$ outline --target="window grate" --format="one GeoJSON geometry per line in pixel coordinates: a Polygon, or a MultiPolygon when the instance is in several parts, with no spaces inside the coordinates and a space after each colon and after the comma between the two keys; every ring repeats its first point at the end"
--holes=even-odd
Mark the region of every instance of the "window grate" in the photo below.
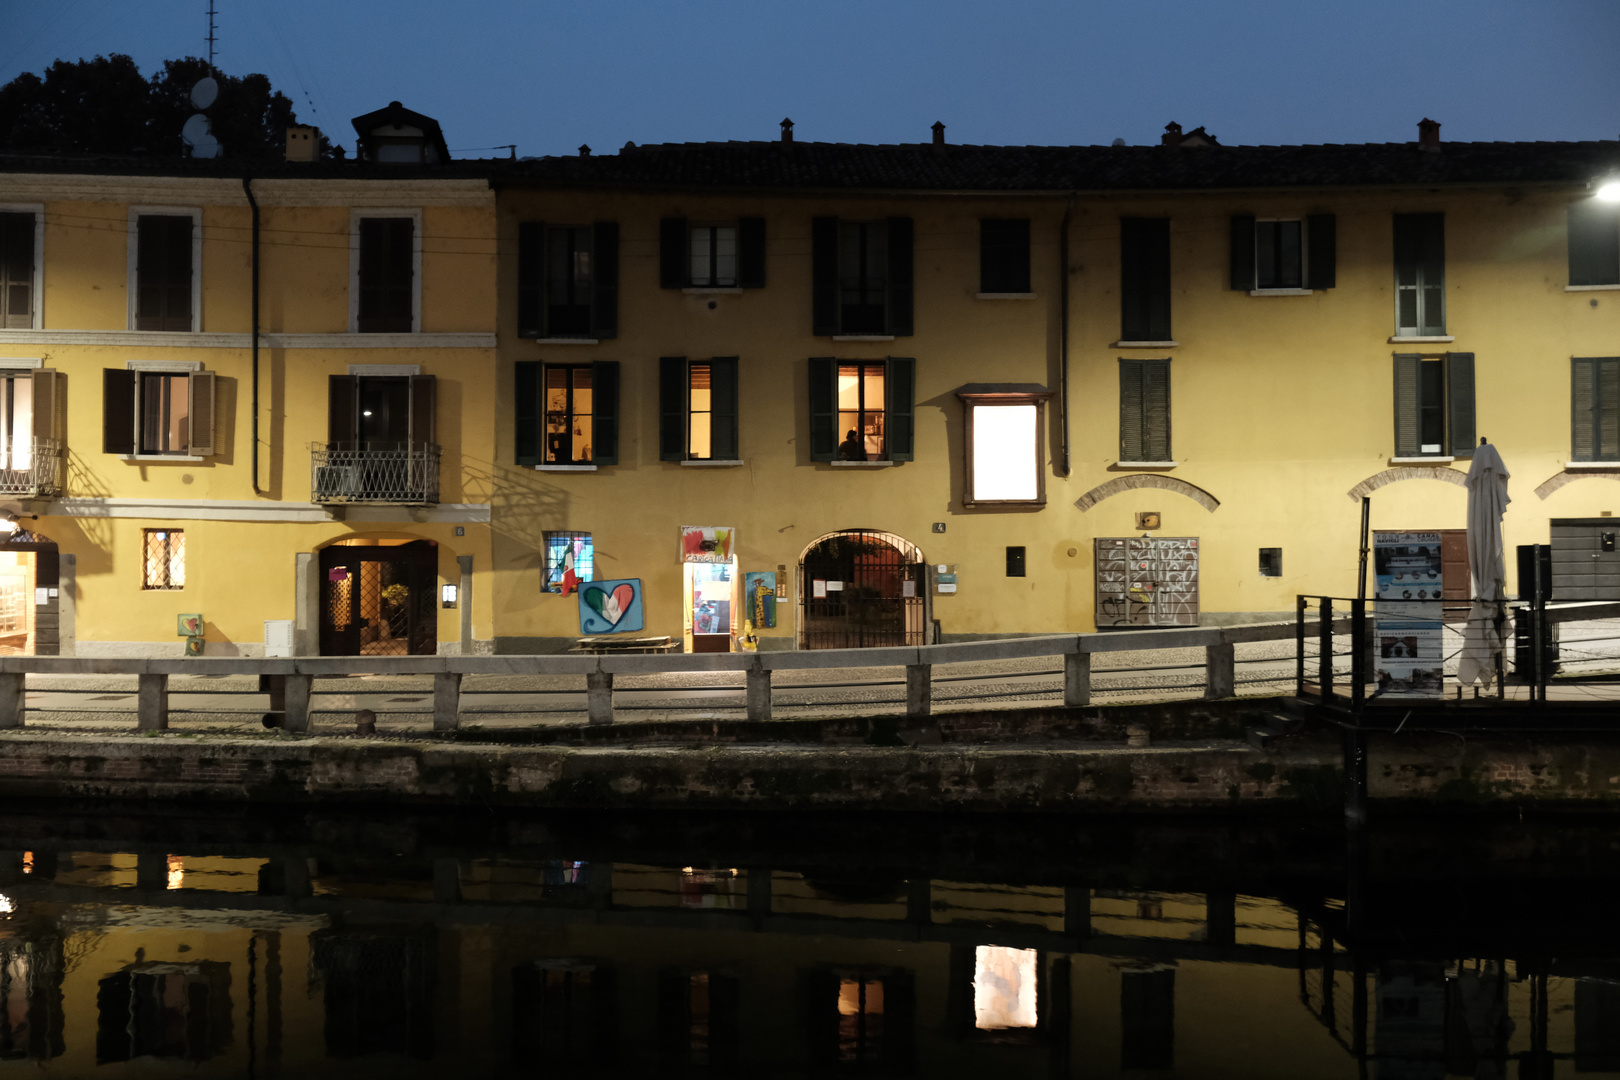
{"type": "Polygon", "coordinates": [[[154,590],[178,590],[184,587],[186,578],[185,559],[185,542],[183,530],[159,530],[149,529],[143,531],[143,589],[154,590]]]}

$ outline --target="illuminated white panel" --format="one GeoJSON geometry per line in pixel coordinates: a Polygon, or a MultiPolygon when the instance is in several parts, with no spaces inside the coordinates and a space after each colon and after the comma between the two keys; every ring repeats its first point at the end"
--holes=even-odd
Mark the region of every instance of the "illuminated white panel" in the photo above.
{"type": "Polygon", "coordinates": [[[972,489],[974,501],[1033,500],[1038,498],[1037,406],[1030,404],[1012,405],[973,405],[973,470],[972,489]]]}
{"type": "Polygon", "coordinates": [[[1038,1018],[1037,999],[1037,952],[997,946],[978,946],[975,950],[974,1011],[976,1028],[986,1030],[1036,1027],[1038,1018]]]}

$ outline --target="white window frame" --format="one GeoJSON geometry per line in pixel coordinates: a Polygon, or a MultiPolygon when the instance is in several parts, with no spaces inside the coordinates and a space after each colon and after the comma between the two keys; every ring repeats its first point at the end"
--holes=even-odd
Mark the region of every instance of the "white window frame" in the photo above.
{"type": "Polygon", "coordinates": [[[40,203],[14,203],[0,202],[0,212],[11,213],[33,213],[35,223],[34,236],[32,291],[32,330],[43,330],[44,217],[44,205],[40,203]]]}
{"type": "Polygon", "coordinates": [[[199,333],[203,324],[202,315],[202,209],[197,207],[155,206],[131,205],[128,210],[127,255],[127,329],[134,332],[137,327],[138,289],[138,220],[144,216],[189,216],[193,222],[192,237],[191,324],[190,333],[199,333]]]}
{"type": "Polygon", "coordinates": [[[1306,215],[1254,217],[1256,229],[1253,240],[1255,276],[1248,295],[1258,296],[1312,295],[1313,289],[1309,277],[1309,229],[1306,215]],[[1267,222],[1296,222],[1300,225],[1299,274],[1301,283],[1300,287],[1259,287],[1259,224],[1267,222]]]}
{"type": "Polygon", "coordinates": [[[422,287],[422,256],[423,248],[422,211],[418,208],[375,208],[351,209],[350,236],[348,330],[350,334],[358,334],[358,314],[360,266],[361,220],[372,218],[410,218],[413,222],[412,267],[412,307],[411,334],[421,333],[422,287]]]}

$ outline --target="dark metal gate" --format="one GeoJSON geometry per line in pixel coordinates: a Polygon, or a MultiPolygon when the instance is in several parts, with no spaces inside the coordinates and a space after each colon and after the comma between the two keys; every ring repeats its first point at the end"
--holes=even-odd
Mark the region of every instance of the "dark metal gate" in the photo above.
{"type": "Polygon", "coordinates": [[[815,544],[805,555],[799,567],[800,625],[799,648],[814,649],[921,645],[926,643],[926,564],[911,560],[883,534],[862,529],[836,534],[815,544]]]}
{"type": "Polygon", "coordinates": [[[320,557],[321,590],[320,651],[322,655],[435,655],[437,610],[436,598],[437,554],[433,541],[417,541],[397,546],[351,546],[339,544],[322,549],[320,557]]]}

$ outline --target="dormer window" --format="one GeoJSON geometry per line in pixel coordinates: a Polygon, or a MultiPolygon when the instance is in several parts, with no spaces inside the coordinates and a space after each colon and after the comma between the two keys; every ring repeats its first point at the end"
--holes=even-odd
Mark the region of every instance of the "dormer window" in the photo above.
{"type": "Polygon", "coordinates": [[[357,155],[360,160],[385,164],[438,164],[449,160],[449,154],[438,121],[408,109],[395,100],[385,108],[353,119],[359,145],[357,155]]]}

